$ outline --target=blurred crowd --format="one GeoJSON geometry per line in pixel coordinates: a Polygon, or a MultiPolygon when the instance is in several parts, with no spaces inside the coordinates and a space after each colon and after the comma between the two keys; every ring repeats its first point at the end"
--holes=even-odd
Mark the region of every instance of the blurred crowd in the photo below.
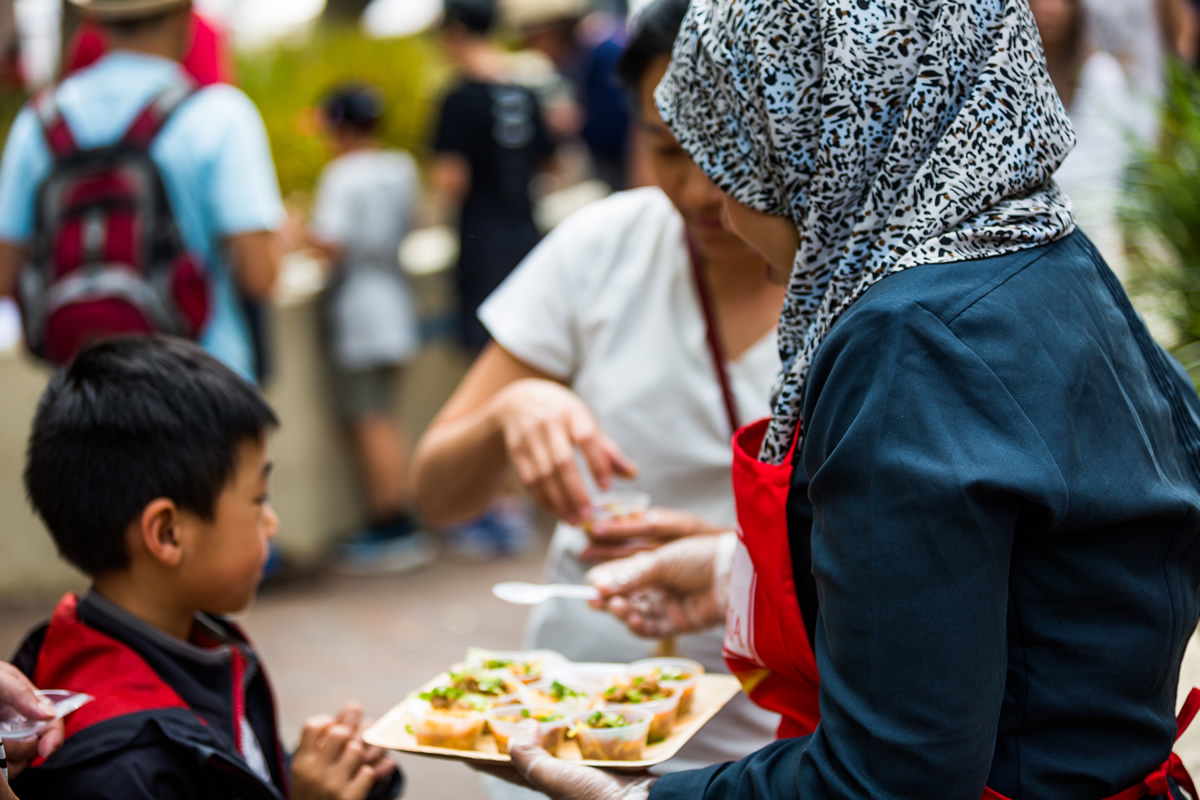
{"type": "MultiPolygon", "coordinates": [[[[457,231],[458,248],[450,274],[458,306],[451,325],[466,357],[475,358],[492,338],[477,312],[546,232],[535,219],[534,204],[548,190],[591,178],[611,192],[654,183],[648,137],[616,75],[631,10],[625,3],[578,0],[447,0],[434,35],[455,76],[439,102],[426,147],[415,154],[393,149],[379,135],[388,110],[381,91],[361,81],[328,87],[316,110],[329,158],[308,204],[284,207],[273,177],[269,144],[252,105],[239,93],[229,37],[219,24],[192,9],[183,28],[132,22],[105,26],[85,15],[65,46],[62,88],[38,97],[59,104],[80,149],[115,141],[157,89],[176,79],[168,62],[180,62],[194,99],[183,100],[178,125],[163,119],[162,137],[152,141],[183,246],[209,265],[213,303],[192,335],[241,374],[260,383],[270,381],[275,348],[299,344],[271,342],[271,295],[286,253],[304,251],[326,264],[319,333],[332,392],[330,411],[343,425],[359,466],[363,508],[361,529],[341,532],[331,557],[342,570],[404,570],[430,563],[439,548],[418,517],[408,490],[409,437],[394,413],[405,369],[422,346],[422,314],[397,253],[414,228],[447,224],[457,231]],[[128,80],[145,85],[136,103],[120,96],[128,80]],[[125,119],[98,121],[111,102],[117,102],[125,119]]],[[[1130,275],[1121,219],[1128,166],[1159,137],[1159,114],[1169,62],[1194,63],[1199,56],[1197,10],[1191,0],[1030,0],[1056,86],[1075,127],[1078,143],[1055,177],[1074,203],[1079,222],[1122,278],[1130,275]]],[[[17,273],[33,254],[44,258],[57,231],[48,230],[39,188],[62,153],[48,153],[43,143],[47,114],[30,107],[12,124],[0,181],[0,289],[17,295],[17,273]]],[[[515,482],[474,519],[457,521],[442,541],[461,556],[483,559],[521,552],[529,546],[532,515],[515,482]]],[[[6,81],[21,82],[16,38],[7,47],[6,81]]],[[[13,304],[4,304],[0,316],[11,329],[18,323],[13,304]]],[[[42,349],[43,358],[66,359],[42,349]]]]}

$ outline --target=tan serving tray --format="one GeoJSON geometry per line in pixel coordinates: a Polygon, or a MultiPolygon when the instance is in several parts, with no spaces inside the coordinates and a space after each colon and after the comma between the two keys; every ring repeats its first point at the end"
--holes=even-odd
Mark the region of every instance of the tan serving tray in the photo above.
{"type": "MultiPolygon", "coordinates": [[[[706,674],[699,677],[692,707],[687,715],[678,719],[671,733],[664,741],[646,746],[643,759],[636,761],[607,761],[582,759],[575,741],[569,738],[558,750],[557,757],[584,765],[623,770],[641,770],[661,763],[671,758],[717,713],[742,690],[739,682],[733,676],[706,674]]],[[[427,756],[468,761],[510,763],[510,756],[498,754],[493,736],[486,734],[480,737],[474,750],[459,750],[419,745],[413,735],[406,729],[408,721],[402,701],[386,713],[362,735],[367,744],[391,750],[414,753],[427,756]]],[[[620,672],[625,665],[589,664],[573,664],[594,673],[610,666],[620,672]]],[[[419,689],[424,691],[445,681],[449,676],[444,672],[419,689]]]]}

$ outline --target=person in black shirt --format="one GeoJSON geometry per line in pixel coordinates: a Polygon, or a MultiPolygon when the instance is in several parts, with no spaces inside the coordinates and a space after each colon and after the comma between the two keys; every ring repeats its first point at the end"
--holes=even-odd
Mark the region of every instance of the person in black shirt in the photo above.
{"type": "Polygon", "coordinates": [[[436,155],[433,168],[434,191],[445,207],[459,207],[460,253],[455,276],[458,294],[462,343],[471,355],[477,354],[488,341],[488,334],[476,317],[478,307],[541,238],[533,219],[529,183],[536,173],[547,165],[554,151],[536,96],[528,89],[508,80],[508,57],[487,38],[496,14],[491,0],[447,0],[442,31],[442,46],[460,73],[460,79],[443,101],[434,144],[436,155]]]}

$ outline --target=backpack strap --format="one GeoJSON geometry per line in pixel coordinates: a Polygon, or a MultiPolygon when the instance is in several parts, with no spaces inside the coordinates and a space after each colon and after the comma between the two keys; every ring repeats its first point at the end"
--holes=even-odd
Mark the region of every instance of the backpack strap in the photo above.
{"type": "Polygon", "coordinates": [[[76,153],[79,149],[72,133],[62,114],[56,98],[56,87],[50,86],[34,98],[32,107],[38,118],[46,138],[48,147],[57,161],[76,153]]]}
{"type": "Polygon", "coordinates": [[[198,89],[194,82],[188,79],[167,87],[158,93],[137,116],[122,139],[122,143],[143,150],[148,149],[176,109],[198,89]]]}

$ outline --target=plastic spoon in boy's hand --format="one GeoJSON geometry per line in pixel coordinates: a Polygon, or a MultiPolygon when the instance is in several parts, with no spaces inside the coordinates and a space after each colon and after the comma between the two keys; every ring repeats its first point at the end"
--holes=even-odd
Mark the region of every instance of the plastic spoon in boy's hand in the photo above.
{"type": "Polygon", "coordinates": [[[36,691],[38,697],[48,701],[54,708],[56,717],[46,720],[30,720],[7,707],[0,711],[0,739],[24,739],[38,734],[56,720],[64,717],[94,699],[91,695],[61,690],[36,691]]]}
{"type": "Polygon", "coordinates": [[[520,605],[533,605],[555,597],[560,597],[584,600],[591,600],[599,597],[599,592],[595,587],[586,585],[554,584],[538,584],[516,581],[497,583],[492,588],[493,594],[498,598],[507,602],[520,605]]]}

